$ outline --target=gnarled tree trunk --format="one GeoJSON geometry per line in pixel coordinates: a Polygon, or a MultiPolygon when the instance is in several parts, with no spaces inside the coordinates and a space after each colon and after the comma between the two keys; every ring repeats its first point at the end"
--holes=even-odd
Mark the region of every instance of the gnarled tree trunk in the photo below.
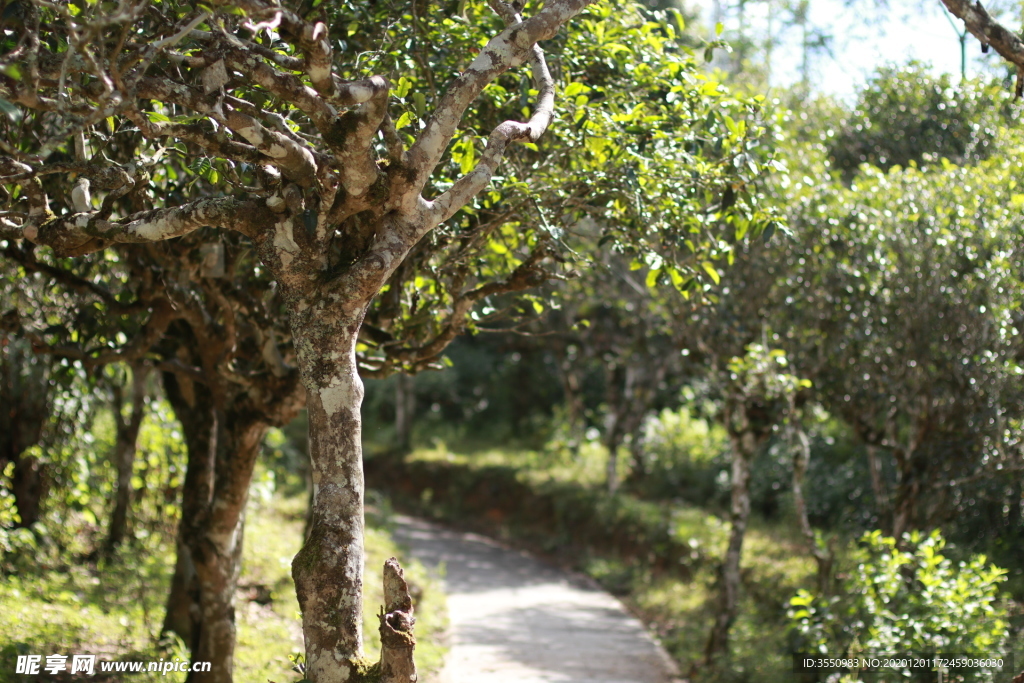
{"type": "Polygon", "coordinates": [[[132,490],[131,480],[134,466],[138,437],[145,411],[145,382],[149,369],[141,363],[132,363],[132,379],[131,413],[127,420],[122,414],[123,402],[123,391],[120,385],[115,384],[113,388],[113,404],[116,432],[116,439],[113,459],[117,474],[115,505],[111,515],[110,526],[105,551],[110,554],[119,547],[127,534],[128,516],[131,504],[132,490]]]}
{"type": "MultiPolygon", "coordinates": [[[[238,188],[238,196],[205,196],[177,205],[172,201],[139,213],[113,212],[113,201],[144,181],[136,163],[115,169],[119,176],[100,209],[76,199],[74,212],[54,216],[37,169],[19,161],[0,158],[6,176],[21,176],[28,215],[0,223],[0,236],[50,245],[58,256],[82,256],[112,244],[170,240],[210,226],[233,230],[252,238],[255,254],[273,276],[286,303],[308,405],[314,496],[310,535],[293,565],[307,651],[307,677],[316,683],[341,683],[361,676],[361,600],[363,489],[359,414],[363,391],[356,366],[355,343],[368,305],[415,246],[487,188],[508,146],[516,141],[537,142],[555,117],[555,85],[538,42],[553,38],[566,22],[583,11],[593,0],[552,0],[526,18],[519,3],[489,2],[508,26],[489,40],[447,88],[409,147],[389,116],[390,86],[380,75],[348,83],[335,74],[329,27],[277,4],[256,0],[242,4],[249,18],[266,16],[302,56],[281,60],[222,31],[190,30],[209,20],[210,13],[197,11],[184,31],[179,18],[146,26],[160,26],[152,55],[110,79],[99,63],[84,70],[109,86],[103,100],[114,104],[151,141],[186,140],[192,151],[252,167],[257,187],[238,188]],[[527,121],[506,120],[494,127],[473,169],[442,190],[428,187],[468,109],[489,84],[511,68],[531,65],[538,103],[527,121]],[[216,135],[174,123],[151,121],[134,103],[155,99],[216,123],[216,135]],[[300,135],[280,125],[280,116],[244,99],[259,89],[299,109],[309,122],[308,133],[300,135]],[[188,75],[148,76],[144,70],[180,40],[189,43],[188,75]],[[380,136],[388,159],[381,160],[380,136]]],[[[234,456],[224,465],[218,437],[215,477],[204,471],[195,503],[207,517],[183,516],[185,538],[194,561],[202,613],[228,613],[227,560],[241,539],[238,528],[252,460],[234,456]]],[[[376,368],[381,372],[406,366],[427,367],[463,328],[473,307],[488,297],[535,287],[553,276],[540,263],[553,253],[542,239],[506,279],[476,282],[454,292],[444,328],[425,340],[411,337],[376,368]]],[[[232,371],[230,360],[245,334],[232,321],[236,308],[218,303],[214,318],[223,319],[223,339],[205,354],[200,373],[216,387],[219,368],[253,386],[257,380],[232,371]]],[[[240,451],[258,442],[258,418],[242,424],[224,402],[218,404],[217,429],[222,434],[231,426],[240,451]]],[[[18,102],[31,109],[43,101],[30,84],[18,90],[18,102]]],[[[192,311],[194,333],[208,326],[209,312],[192,311]]],[[[40,26],[37,8],[27,3],[37,45],[40,26]]],[[[134,30],[135,15],[120,13],[126,30],[134,30]]],[[[47,25],[45,41],[61,32],[47,25]]],[[[268,391],[252,401],[272,402],[268,391]]],[[[204,621],[199,639],[211,632],[204,621]]],[[[87,187],[76,184],[79,200],[87,187]]],[[[214,287],[205,294],[221,299],[214,287]]],[[[96,25],[96,36],[109,27],[96,25]]]]}
{"type": "Polygon", "coordinates": [[[180,635],[190,646],[192,662],[211,662],[210,672],[191,672],[187,680],[191,683],[229,683],[232,679],[236,626],[234,609],[237,580],[240,572],[245,507],[252,471],[268,426],[257,414],[219,409],[214,394],[168,374],[165,379],[168,397],[183,425],[189,452],[189,462],[183,489],[182,516],[178,534],[178,555],[163,629],[180,635]]]}
{"type": "Polygon", "coordinates": [[[728,651],[729,631],[738,613],[741,577],[740,572],[743,545],[751,506],[749,486],[751,463],[758,447],[758,440],[748,428],[737,433],[730,432],[731,475],[730,536],[725,558],[720,570],[720,592],[718,609],[706,649],[706,658],[709,662],[718,655],[728,651]]]}
{"type": "Polygon", "coordinates": [[[801,531],[817,564],[817,581],[819,593],[823,595],[830,593],[831,576],[834,557],[832,552],[820,546],[808,516],[805,498],[803,491],[805,476],[810,460],[810,439],[798,423],[793,428],[793,475],[792,482],[795,511],[801,531]]]}
{"type": "Polygon", "coordinates": [[[305,544],[293,560],[292,571],[303,622],[306,656],[306,676],[317,683],[330,683],[359,680],[371,667],[362,654],[362,627],[363,509],[363,480],[360,409],[364,391],[356,363],[355,346],[363,310],[354,315],[328,306],[322,301],[302,302],[292,307],[292,322],[306,396],[313,481],[312,523],[305,544]]]}
{"type": "Polygon", "coordinates": [[[11,487],[19,517],[18,527],[29,527],[39,520],[42,499],[46,489],[45,467],[36,457],[23,455],[26,450],[40,441],[44,427],[50,416],[48,366],[31,357],[25,342],[12,336],[4,335],[0,337],[0,472],[12,461],[14,465],[11,487]]]}
{"type": "Polygon", "coordinates": [[[180,382],[173,373],[164,373],[164,384],[168,398],[182,427],[188,454],[181,504],[182,520],[179,524],[177,540],[177,558],[169,595],[163,630],[175,633],[187,644],[193,643],[192,625],[200,619],[195,567],[191,557],[190,540],[193,527],[184,521],[200,516],[211,500],[213,477],[218,445],[218,418],[212,395],[208,391],[197,390],[191,381],[180,382]]]}
{"type": "Polygon", "coordinates": [[[214,494],[200,524],[188,529],[186,540],[195,569],[198,589],[199,619],[192,624],[192,660],[212,662],[210,672],[191,672],[186,680],[190,683],[226,683],[232,680],[233,655],[236,638],[235,595],[241,564],[245,506],[253,468],[268,426],[262,421],[236,416],[228,418],[220,431],[223,447],[218,449],[214,494]]]}

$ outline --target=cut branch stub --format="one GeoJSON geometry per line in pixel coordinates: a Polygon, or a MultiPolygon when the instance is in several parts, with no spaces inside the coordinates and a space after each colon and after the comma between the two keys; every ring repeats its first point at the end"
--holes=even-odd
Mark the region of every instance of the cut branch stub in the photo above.
{"type": "Polygon", "coordinates": [[[384,594],[386,606],[380,615],[381,657],[381,683],[415,683],[418,679],[414,658],[415,639],[413,633],[413,627],[415,623],[412,600],[402,568],[396,558],[391,558],[384,564],[383,577],[384,594]]]}

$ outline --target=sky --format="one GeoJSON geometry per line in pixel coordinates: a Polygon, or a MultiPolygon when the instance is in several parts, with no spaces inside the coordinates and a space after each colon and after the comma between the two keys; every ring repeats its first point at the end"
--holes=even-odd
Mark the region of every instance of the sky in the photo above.
{"type": "MultiPolygon", "coordinates": [[[[928,63],[934,71],[960,75],[961,55],[958,34],[940,0],[913,1],[909,0],[890,0],[888,10],[877,9],[871,1],[860,1],[855,8],[847,8],[841,0],[810,0],[810,23],[823,28],[832,35],[831,56],[822,53],[811,61],[811,85],[817,91],[851,101],[858,87],[880,66],[887,64],[903,65],[912,59],[928,63]]],[[[772,85],[787,85],[799,81],[801,58],[799,29],[793,28],[781,36],[782,44],[772,53],[772,85]]],[[[968,75],[977,75],[991,70],[1000,63],[994,54],[982,55],[979,42],[969,35],[967,42],[968,75]]],[[[767,28],[767,12],[763,3],[750,3],[747,20],[752,27],[767,28]]],[[[712,0],[700,0],[704,20],[710,24],[713,20],[712,0]]],[[[737,24],[727,17],[725,39],[737,24]]]]}

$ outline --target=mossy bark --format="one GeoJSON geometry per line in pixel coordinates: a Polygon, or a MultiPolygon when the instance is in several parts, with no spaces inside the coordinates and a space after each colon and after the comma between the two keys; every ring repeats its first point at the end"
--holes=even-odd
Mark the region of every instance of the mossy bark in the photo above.
{"type": "Polygon", "coordinates": [[[363,544],[363,481],[360,410],[364,389],[356,367],[355,342],[362,316],[347,316],[322,300],[310,303],[303,301],[293,306],[292,317],[306,398],[313,485],[313,508],[308,538],[293,562],[292,571],[303,620],[307,677],[316,683],[342,683],[355,680],[362,656],[362,572],[364,559],[363,544]]]}
{"type": "Polygon", "coordinates": [[[182,518],[178,534],[178,555],[163,629],[177,633],[190,646],[192,662],[211,662],[210,672],[191,672],[186,680],[190,683],[231,683],[233,674],[233,654],[236,637],[234,603],[238,576],[240,572],[245,507],[251,474],[267,428],[266,423],[253,413],[224,411],[210,392],[182,386],[175,377],[165,377],[168,397],[184,428],[189,454],[182,504],[182,518]]]}
{"type": "Polygon", "coordinates": [[[236,638],[235,595],[241,564],[245,507],[252,471],[268,426],[259,420],[228,419],[229,428],[222,430],[220,437],[225,443],[216,464],[217,478],[214,493],[202,522],[187,541],[195,567],[199,602],[199,620],[193,623],[191,661],[211,662],[211,670],[207,672],[191,672],[186,680],[190,683],[231,683],[233,670],[233,655],[236,638]]]}
{"type": "Polygon", "coordinates": [[[173,373],[165,373],[163,382],[169,400],[182,427],[187,450],[187,462],[181,502],[182,521],[179,525],[176,543],[177,557],[162,631],[176,634],[187,644],[192,644],[192,624],[200,618],[195,569],[189,548],[192,527],[183,521],[200,514],[212,496],[213,464],[216,458],[217,440],[217,416],[212,395],[205,391],[195,391],[191,383],[181,385],[173,373]]]}

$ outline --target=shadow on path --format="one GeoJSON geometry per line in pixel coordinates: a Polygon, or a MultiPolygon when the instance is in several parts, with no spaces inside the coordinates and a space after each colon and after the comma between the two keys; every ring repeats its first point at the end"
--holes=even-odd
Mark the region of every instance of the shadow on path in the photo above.
{"type": "Polygon", "coordinates": [[[479,535],[451,531],[414,518],[396,516],[395,539],[410,548],[412,555],[432,569],[444,565],[451,627],[451,654],[440,678],[443,683],[590,683],[668,683],[677,675],[670,659],[614,597],[592,587],[587,580],[570,575],[479,535]]]}

